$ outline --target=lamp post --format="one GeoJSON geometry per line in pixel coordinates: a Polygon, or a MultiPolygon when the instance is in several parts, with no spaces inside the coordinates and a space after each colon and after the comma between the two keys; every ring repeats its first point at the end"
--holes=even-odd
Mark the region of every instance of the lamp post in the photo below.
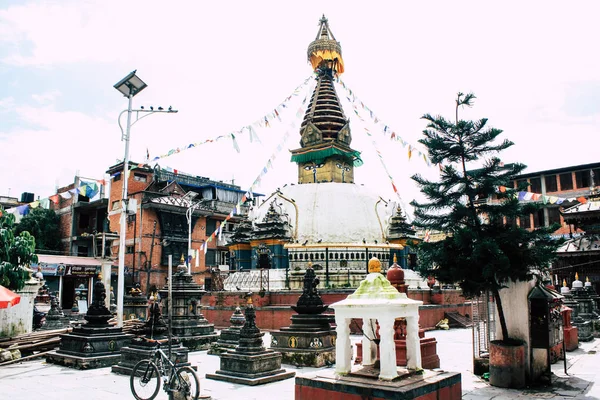
{"type": "Polygon", "coordinates": [[[123,326],[123,309],[124,287],[124,265],[125,247],[127,202],[128,194],[128,175],[129,153],[129,138],[131,125],[132,105],[132,98],[148,86],[136,75],[136,69],[113,86],[127,98],[128,98],[127,123],[125,134],[122,134],[121,140],[125,142],[125,152],[123,164],[123,186],[121,206],[119,249],[118,282],[117,287],[118,292],[117,311],[117,322],[118,326],[123,326]]]}
{"type": "Polygon", "coordinates": [[[119,114],[118,121],[122,133],[121,140],[125,142],[125,151],[123,163],[123,184],[120,221],[119,250],[118,278],[117,289],[118,293],[117,304],[117,323],[120,328],[123,324],[124,275],[125,265],[125,244],[127,227],[126,222],[126,217],[128,205],[129,147],[130,133],[131,126],[144,117],[153,113],[159,112],[176,113],[170,106],[168,110],[152,110],[144,110],[143,107],[139,110],[132,110],[132,98],[148,86],[136,74],[136,69],[114,85],[114,88],[128,98],[128,108],[119,114]],[[124,132],[120,122],[121,117],[127,111],[127,124],[124,132]],[[138,116],[133,123],[131,118],[133,111],[138,116]],[[144,115],[140,118],[138,113],[150,113],[144,115]]]}

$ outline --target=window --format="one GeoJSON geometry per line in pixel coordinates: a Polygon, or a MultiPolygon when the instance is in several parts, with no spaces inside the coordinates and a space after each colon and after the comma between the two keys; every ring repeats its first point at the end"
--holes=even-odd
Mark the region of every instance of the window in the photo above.
{"type": "Polygon", "coordinates": [[[539,178],[530,178],[530,186],[531,190],[530,191],[534,193],[540,193],[542,192],[541,183],[541,178],[537,177],[539,178]]]}
{"type": "Polygon", "coordinates": [[[520,226],[525,229],[530,229],[531,227],[531,214],[528,214],[528,215],[520,217],[520,226]]]}
{"type": "Polygon", "coordinates": [[[533,212],[534,222],[534,228],[542,227],[545,226],[545,220],[544,213],[544,209],[541,209],[534,213],[533,212]]]}
{"type": "Polygon", "coordinates": [[[572,190],[573,188],[572,174],[570,172],[568,173],[560,174],[559,176],[561,188],[561,190],[572,190]]]}
{"type": "Polygon", "coordinates": [[[90,222],[90,218],[89,214],[80,214],[79,217],[79,228],[80,228],[84,229],[89,227],[90,222]]]}
{"type": "Polygon", "coordinates": [[[556,223],[560,224],[561,223],[560,218],[560,213],[558,208],[548,208],[548,218],[549,224],[553,224],[556,223]]]}
{"type": "Polygon", "coordinates": [[[576,181],[577,188],[589,188],[590,186],[590,172],[589,170],[585,170],[583,171],[578,171],[575,173],[576,181]]]}
{"type": "Polygon", "coordinates": [[[113,181],[115,182],[121,180],[121,174],[122,176],[121,172],[117,172],[114,176],[112,176],[113,181]]]}
{"type": "Polygon", "coordinates": [[[143,182],[147,182],[147,175],[138,173],[134,173],[134,181],[143,182]]]}
{"type": "Polygon", "coordinates": [[[527,191],[528,183],[526,179],[521,179],[516,181],[517,185],[517,189],[521,191],[527,191]]]}
{"type": "Polygon", "coordinates": [[[126,254],[134,254],[134,246],[126,246],[126,254]]]}
{"type": "Polygon", "coordinates": [[[113,212],[114,210],[118,210],[122,207],[120,205],[121,201],[119,200],[117,200],[112,202],[112,208],[113,212]]]}
{"type": "Polygon", "coordinates": [[[548,192],[555,192],[558,190],[557,183],[556,175],[551,175],[549,176],[545,176],[545,180],[546,190],[548,192]]]}
{"type": "Polygon", "coordinates": [[[216,231],[216,222],[218,222],[214,219],[210,219],[209,217],[206,222],[206,235],[209,236],[216,231]]]}
{"type": "Polygon", "coordinates": [[[216,266],[216,250],[214,249],[208,249],[206,253],[205,261],[205,265],[208,266],[216,266]]]}

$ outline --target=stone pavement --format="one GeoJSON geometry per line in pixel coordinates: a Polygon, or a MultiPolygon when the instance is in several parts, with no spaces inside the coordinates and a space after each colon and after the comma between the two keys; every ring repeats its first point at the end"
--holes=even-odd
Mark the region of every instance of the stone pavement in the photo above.
{"type": "MultiPolygon", "coordinates": [[[[512,390],[495,388],[472,374],[472,335],[470,329],[454,329],[447,331],[434,331],[426,334],[435,337],[438,341],[438,353],[444,370],[461,372],[462,378],[463,399],[476,400],[492,399],[496,400],[517,399],[600,399],[600,355],[595,353],[600,350],[600,338],[588,343],[582,343],[580,349],[567,353],[568,363],[568,376],[564,374],[562,361],[553,365],[552,369],[556,377],[554,386],[547,388],[530,388],[522,390],[512,390]]],[[[17,400],[43,399],[52,400],[79,399],[94,400],[133,399],[129,386],[129,377],[111,373],[109,368],[81,371],[45,363],[41,359],[0,367],[0,399],[17,400]]],[[[190,360],[193,365],[197,365],[202,393],[211,395],[214,400],[236,400],[271,399],[292,400],[294,396],[294,378],[257,387],[252,387],[205,379],[205,373],[215,371],[219,366],[219,357],[207,355],[206,351],[190,353],[190,360]]],[[[295,371],[299,374],[314,372],[316,368],[298,368],[282,365],[286,369],[295,371]]],[[[156,399],[167,399],[167,395],[161,391],[156,399]]],[[[270,343],[270,334],[265,334],[265,343],[270,343]]],[[[360,339],[355,335],[354,340],[360,339]]]]}

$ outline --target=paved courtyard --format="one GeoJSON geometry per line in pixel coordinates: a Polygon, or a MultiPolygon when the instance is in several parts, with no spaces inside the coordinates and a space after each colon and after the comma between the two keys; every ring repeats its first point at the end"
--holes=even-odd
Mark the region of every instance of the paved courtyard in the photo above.
{"type": "MultiPolygon", "coordinates": [[[[553,365],[553,371],[556,376],[556,383],[550,388],[530,388],[523,390],[510,390],[495,388],[472,374],[472,342],[470,329],[454,329],[447,331],[434,331],[426,334],[437,338],[442,369],[462,373],[463,399],[476,400],[493,399],[497,400],[516,399],[600,399],[600,355],[595,352],[600,350],[600,338],[588,343],[582,343],[581,348],[568,354],[568,376],[564,374],[564,370],[562,361],[553,365]]],[[[0,368],[0,398],[12,400],[47,399],[75,399],[98,400],[128,399],[133,397],[130,391],[128,377],[111,373],[109,368],[83,371],[75,370],[46,363],[40,359],[16,364],[0,368]]],[[[219,357],[207,355],[206,351],[190,353],[190,360],[198,369],[202,393],[211,395],[214,400],[234,399],[239,400],[267,399],[290,400],[294,399],[294,378],[257,387],[252,387],[205,379],[205,374],[217,370],[219,366],[219,357]]],[[[296,368],[284,365],[289,370],[293,370],[299,375],[310,373],[319,370],[314,368],[296,368]]],[[[167,399],[167,395],[161,391],[157,399],[167,399]]],[[[265,343],[271,343],[268,332],[265,336],[265,343]]],[[[353,340],[358,340],[360,336],[355,336],[353,340]]]]}

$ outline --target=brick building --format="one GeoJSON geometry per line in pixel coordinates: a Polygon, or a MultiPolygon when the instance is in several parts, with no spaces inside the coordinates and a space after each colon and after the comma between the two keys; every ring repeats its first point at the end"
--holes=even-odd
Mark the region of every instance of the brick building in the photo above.
{"type": "MultiPolygon", "coordinates": [[[[209,267],[218,267],[228,270],[229,252],[225,245],[238,220],[236,216],[228,220],[222,234],[214,240],[208,243],[206,254],[199,249],[212,233],[216,231],[246,193],[239,186],[209,179],[205,177],[189,175],[156,167],[142,166],[132,162],[130,168],[128,187],[128,195],[129,201],[125,244],[126,248],[125,261],[125,286],[130,286],[135,282],[139,282],[144,292],[148,286],[162,287],[165,283],[169,255],[173,256],[173,264],[178,265],[182,257],[187,256],[189,227],[186,213],[189,207],[194,206],[191,223],[192,273],[196,282],[203,285],[205,276],[209,277],[209,267]],[[194,192],[196,197],[191,200],[187,192],[194,192]]],[[[108,203],[108,217],[111,231],[120,232],[121,201],[123,184],[123,162],[109,168],[107,172],[111,177],[111,188],[108,203]]],[[[112,253],[117,258],[119,249],[119,239],[112,241],[112,253]]],[[[249,204],[245,203],[237,212],[247,214],[249,204]]],[[[117,262],[113,267],[113,280],[116,276],[117,262]]]]}

